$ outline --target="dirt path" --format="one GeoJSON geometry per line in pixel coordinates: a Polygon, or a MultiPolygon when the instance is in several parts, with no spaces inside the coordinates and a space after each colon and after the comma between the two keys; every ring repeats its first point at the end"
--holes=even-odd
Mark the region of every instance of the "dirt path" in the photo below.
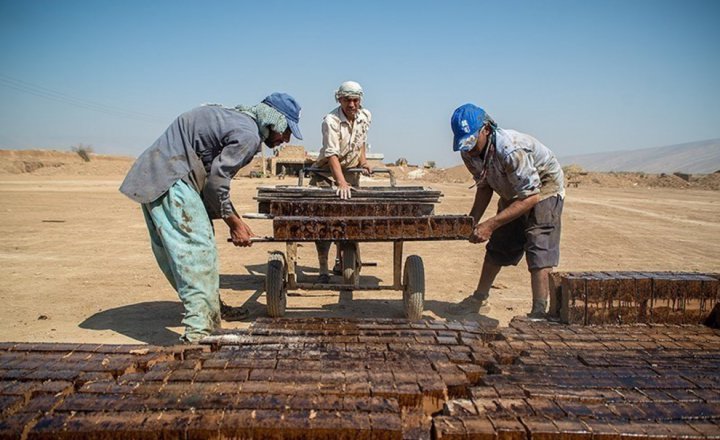
{"type": "MultiPolygon", "coordinates": [[[[136,341],[159,344],[175,343],[180,333],[181,306],[152,257],[140,208],[117,191],[122,175],[97,177],[0,175],[0,281],[0,300],[5,305],[0,312],[0,341],[67,341],[124,343],[136,341]]],[[[565,207],[561,265],[559,270],[661,270],[720,271],[717,252],[720,247],[720,202],[716,191],[582,188],[570,188],[565,207]]],[[[512,316],[528,311],[530,291],[525,264],[504,270],[498,278],[489,305],[478,314],[456,317],[447,314],[447,307],[474,291],[485,248],[462,241],[440,242],[407,242],[404,255],[417,254],[424,259],[426,275],[426,316],[438,319],[461,318],[476,320],[489,325],[506,325],[512,316]]],[[[221,295],[228,304],[248,306],[252,314],[242,322],[224,322],[225,327],[244,327],[256,317],[265,315],[263,283],[268,250],[284,250],[284,245],[258,244],[249,249],[238,249],[226,243],[227,230],[223,222],[215,222],[221,262],[221,295]]],[[[398,317],[402,316],[401,292],[385,291],[377,292],[356,292],[352,300],[329,292],[314,292],[306,297],[291,296],[288,301],[288,316],[398,317]]],[[[377,263],[377,267],[363,268],[363,282],[392,282],[392,247],[390,243],[362,244],[363,261],[377,263]]],[[[445,194],[436,212],[459,214],[468,212],[474,195],[465,184],[427,184],[445,194]]],[[[233,182],[233,199],[242,213],[256,210],[252,198],[257,185],[289,184],[288,181],[241,179],[233,182]]],[[[313,245],[300,247],[300,267],[311,276],[317,263],[313,245]]],[[[250,224],[257,235],[271,235],[270,222],[251,219],[250,224]]]]}

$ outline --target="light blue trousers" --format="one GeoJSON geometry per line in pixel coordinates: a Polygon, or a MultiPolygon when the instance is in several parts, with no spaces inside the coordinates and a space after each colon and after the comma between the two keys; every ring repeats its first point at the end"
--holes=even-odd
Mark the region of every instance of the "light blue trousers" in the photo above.
{"type": "Polygon", "coordinates": [[[160,268],[177,293],[185,308],[183,323],[186,332],[180,339],[187,342],[193,342],[210,333],[220,326],[221,315],[219,293],[218,257],[212,225],[199,194],[189,185],[179,179],[163,196],[150,203],[141,205],[149,232],[153,252],[160,268]]]}

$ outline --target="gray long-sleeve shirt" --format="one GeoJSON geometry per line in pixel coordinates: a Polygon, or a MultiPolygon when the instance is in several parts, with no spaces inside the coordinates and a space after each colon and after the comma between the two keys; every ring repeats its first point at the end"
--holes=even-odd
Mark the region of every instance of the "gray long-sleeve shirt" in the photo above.
{"type": "Polygon", "coordinates": [[[179,116],[155,142],[134,163],[120,188],[121,192],[139,203],[150,203],[165,193],[176,181],[183,179],[194,185],[201,193],[210,218],[225,218],[235,212],[229,196],[230,182],[233,176],[250,161],[259,150],[261,141],[255,121],[247,115],[219,106],[206,106],[193,109],[179,116]]]}

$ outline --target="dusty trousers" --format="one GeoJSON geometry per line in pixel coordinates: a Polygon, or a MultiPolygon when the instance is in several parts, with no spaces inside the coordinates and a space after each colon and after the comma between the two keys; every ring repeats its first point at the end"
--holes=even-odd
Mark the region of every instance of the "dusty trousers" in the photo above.
{"type": "Polygon", "coordinates": [[[193,342],[210,333],[220,326],[221,315],[219,293],[218,257],[212,225],[199,194],[186,182],[179,180],[171,186],[167,192],[153,202],[141,205],[148,229],[153,253],[160,268],[177,293],[184,306],[185,312],[182,323],[185,327],[185,332],[181,339],[186,342],[193,342]]]}

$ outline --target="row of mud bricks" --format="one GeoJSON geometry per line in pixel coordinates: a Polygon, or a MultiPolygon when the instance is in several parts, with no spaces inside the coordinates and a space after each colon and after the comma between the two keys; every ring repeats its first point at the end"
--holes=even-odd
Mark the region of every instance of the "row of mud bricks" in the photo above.
{"type": "Polygon", "coordinates": [[[606,324],[659,323],[666,324],[706,324],[717,327],[720,325],[720,274],[714,274],[671,272],[568,272],[552,274],[550,280],[551,293],[550,304],[550,314],[564,323],[589,325],[606,324]]]}
{"type": "Polygon", "coordinates": [[[567,439],[720,439],[720,331],[703,326],[654,325],[597,327],[536,323],[516,318],[506,330],[485,329],[473,323],[368,319],[265,319],[256,321],[249,330],[228,332],[210,337],[200,346],[163,347],[139,345],[42,344],[0,343],[0,439],[104,439],[127,438],[160,439],[266,439],[483,439],[494,440],[567,439]]]}
{"type": "Polygon", "coordinates": [[[275,217],[273,221],[273,237],[277,240],[290,241],[337,240],[400,240],[467,239],[473,231],[473,219],[469,216],[438,215],[419,217],[275,217]]]}

